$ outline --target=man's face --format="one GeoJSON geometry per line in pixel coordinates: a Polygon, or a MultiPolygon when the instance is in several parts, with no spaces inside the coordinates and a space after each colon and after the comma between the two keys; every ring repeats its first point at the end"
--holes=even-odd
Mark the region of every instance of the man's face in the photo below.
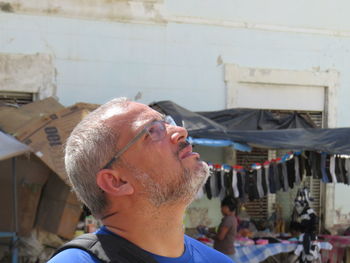
{"type": "MultiPolygon", "coordinates": [[[[182,201],[187,204],[192,200],[197,192],[204,183],[208,176],[208,166],[203,162],[199,160],[199,154],[192,151],[192,146],[186,143],[187,132],[184,128],[167,124],[164,138],[158,141],[154,141],[146,134],[142,137],[116,161],[121,163],[121,166],[128,170],[135,179],[135,183],[139,194],[144,195],[156,206],[182,201]]],[[[121,119],[115,121],[119,128],[120,136],[118,142],[118,148],[120,149],[126,145],[136,134],[153,121],[162,119],[161,115],[147,106],[139,103],[131,102],[128,108],[128,112],[121,119]]]]}

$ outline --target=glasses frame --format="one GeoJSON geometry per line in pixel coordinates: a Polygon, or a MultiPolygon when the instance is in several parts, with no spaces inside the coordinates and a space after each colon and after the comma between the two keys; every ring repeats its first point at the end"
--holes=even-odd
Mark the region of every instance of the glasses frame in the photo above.
{"type": "Polygon", "coordinates": [[[135,135],[133,139],[132,139],[115,155],[111,158],[111,160],[101,169],[107,169],[124,153],[138,140],[145,134],[149,132],[148,129],[150,127],[155,123],[158,122],[162,123],[164,126],[165,128],[165,124],[174,125],[172,126],[177,126],[174,120],[171,116],[167,115],[165,116],[164,116],[162,120],[157,120],[153,121],[146,125],[145,126],[140,132],[135,135]]]}

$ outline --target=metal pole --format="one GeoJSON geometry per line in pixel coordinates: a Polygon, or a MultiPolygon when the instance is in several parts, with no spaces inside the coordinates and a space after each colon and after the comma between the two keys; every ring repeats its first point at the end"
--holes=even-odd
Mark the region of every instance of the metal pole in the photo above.
{"type": "Polygon", "coordinates": [[[15,229],[14,234],[12,240],[13,240],[12,245],[12,263],[17,263],[18,261],[18,249],[17,244],[18,238],[17,233],[18,235],[18,213],[17,194],[17,185],[16,162],[16,157],[15,157],[13,158],[12,159],[12,171],[13,177],[12,175],[13,183],[13,209],[15,229]]]}

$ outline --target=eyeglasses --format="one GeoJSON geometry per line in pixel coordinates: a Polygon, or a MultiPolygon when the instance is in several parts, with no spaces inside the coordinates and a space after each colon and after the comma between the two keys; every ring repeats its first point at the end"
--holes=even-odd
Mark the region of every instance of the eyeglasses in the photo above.
{"type": "Polygon", "coordinates": [[[108,169],[113,162],[115,161],[125,152],[138,140],[145,134],[148,133],[152,141],[157,141],[161,140],[165,137],[166,133],[166,124],[174,126],[178,126],[174,120],[171,116],[165,116],[163,120],[157,120],[152,122],[147,125],[137,134],[136,134],[134,138],[129,141],[130,142],[116,154],[103,168],[104,169],[108,169]]]}

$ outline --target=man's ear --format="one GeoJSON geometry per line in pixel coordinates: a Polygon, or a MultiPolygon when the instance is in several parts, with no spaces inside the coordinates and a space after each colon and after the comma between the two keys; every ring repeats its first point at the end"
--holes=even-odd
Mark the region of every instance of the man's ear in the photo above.
{"type": "Polygon", "coordinates": [[[117,196],[130,195],[134,193],[134,188],[130,183],[130,182],[121,176],[120,175],[116,170],[106,169],[102,169],[104,170],[99,171],[96,176],[96,182],[99,187],[105,192],[114,196],[117,196]]]}

